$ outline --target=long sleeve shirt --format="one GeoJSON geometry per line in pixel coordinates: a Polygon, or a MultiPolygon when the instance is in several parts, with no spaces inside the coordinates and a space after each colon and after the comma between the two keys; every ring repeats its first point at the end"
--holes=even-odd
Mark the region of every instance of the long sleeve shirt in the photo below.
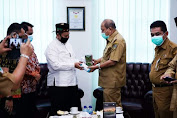
{"type": "Polygon", "coordinates": [[[47,82],[47,86],[73,86],[77,85],[76,71],[74,63],[78,61],[75,57],[75,53],[73,51],[72,47],[68,41],[66,44],[61,43],[58,39],[55,39],[49,44],[45,52],[45,55],[47,60],[49,72],[48,73],[47,82]]]}

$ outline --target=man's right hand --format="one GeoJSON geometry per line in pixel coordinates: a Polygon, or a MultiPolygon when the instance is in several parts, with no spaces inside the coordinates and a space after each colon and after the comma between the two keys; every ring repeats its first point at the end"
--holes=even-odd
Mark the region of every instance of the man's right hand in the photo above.
{"type": "Polygon", "coordinates": [[[11,38],[8,36],[4,38],[4,39],[0,44],[0,54],[2,54],[3,53],[11,50],[11,48],[7,48],[6,49],[7,45],[6,43],[8,38],[11,38]]]}
{"type": "Polygon", "coordinates": [[[26,43],[22,43],[20,49],[21,54],[28,55],[26,56],[31,56],[31,55],[33,51],[33,49],[29,39],[28,40],[26,43]]]}
{"type": "Polygon", "coordinates": [[[76,62],[75,64],[75,68],[77,68],[81,70],[83,70],[83,67],[79,65],[83,63],[81,62],[76,62]]]}

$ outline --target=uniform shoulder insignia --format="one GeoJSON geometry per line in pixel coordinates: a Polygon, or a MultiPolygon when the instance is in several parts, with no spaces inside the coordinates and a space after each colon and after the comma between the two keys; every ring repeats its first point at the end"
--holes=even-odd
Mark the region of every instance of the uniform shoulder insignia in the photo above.
{"type": "Polygon", "coordinates": [[[113,49],[116,49],[118,44],[113,44],[113,49]]]}

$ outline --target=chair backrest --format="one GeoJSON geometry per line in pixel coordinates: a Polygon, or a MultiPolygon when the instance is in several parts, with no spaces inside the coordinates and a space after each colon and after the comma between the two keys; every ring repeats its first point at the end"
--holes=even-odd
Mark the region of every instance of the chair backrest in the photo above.
{"type": "Polygon", "coordinates": [[[152,89],[152,85],[149,78],[150,66],[150,64],[148,63],[127,63],[126,66],[126,85],[123,87],[121,93],[123,98],[124,97],[129,98],[127,97],[136,98],[143,98],[146,92],[152,89]]]}
{"type": "Polygon", "coordinates": [[[38,98],[46,98],[47,97],[48,99],[48,92],[47,88],[48,90],[47,81],[47,76],[49,69],[48,71],[47,63],[41,63],[40,65],[41,73],[40,71],[41,77],[41,78],[38,83],[36,89],[36,94],[38,98]]]}

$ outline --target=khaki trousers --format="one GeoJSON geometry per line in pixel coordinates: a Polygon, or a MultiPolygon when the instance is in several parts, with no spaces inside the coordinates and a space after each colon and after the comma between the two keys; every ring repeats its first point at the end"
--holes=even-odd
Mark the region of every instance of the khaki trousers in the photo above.
{"type": "Polygon", "coordinates": [[[170,111],[170,106],[172,95],[173,90],[173,86],[168,86],[170,87],[153,87],[153,101],[155,116],[155,118],[173,118],[173,113],[174,112],[170,111]]]}
{"type": "Polygon", "coordinates": [[[116,102],[116,106],[121,106],[122,108],[121,99],[121,88],[110,88],[112,89],[108,88],[104,88],[103,92],[103,96],[104,100],[102,101],[107,102],[116,102]]]}
{"type": "Polygon", "coordinates": [[[173,118],[177,118],[177,84],[174,84],[173,87],[173,92],[171,100],[170,110],[173,111],[173,118]]]}
{"type": "Polygon", "coordinates": [[[173,118],[177,118],[177,111],[174,111],[173,114],[173,118]]]}

